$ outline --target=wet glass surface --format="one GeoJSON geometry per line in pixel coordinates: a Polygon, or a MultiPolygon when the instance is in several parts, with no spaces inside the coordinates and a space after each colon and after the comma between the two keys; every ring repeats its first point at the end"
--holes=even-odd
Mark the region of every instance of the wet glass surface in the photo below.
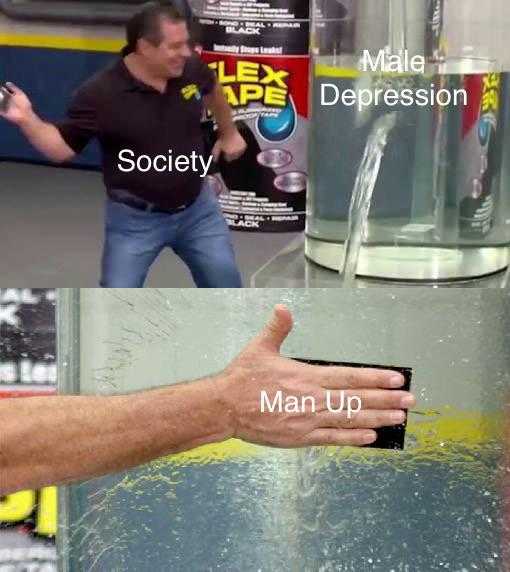
{"type": "Polygon", "coordinates": [[[432,290],[428,289],[346,290],[311,290],[185,291],[172,290],[134,291],[83,290],[81,294],[80,392],[85,393],[118,393],[195,378],[222,370],[261,327],[276,302],[286,303],[294,313],[295,327],[284,347],[285,355],[307,358],[413,367],[413,389],[419,402],[410,415],[404,452],[341,448],[284,451],[252,446],[235,440],[164,459],[131,471],[70,487],[69,526],[65,558],[70,570],[240,570],[359,571],[497,570],[501,567],[502,507],[500,488],[503,446],[503,405],[510,386],[510,296],[501,290],[432,290]]]}

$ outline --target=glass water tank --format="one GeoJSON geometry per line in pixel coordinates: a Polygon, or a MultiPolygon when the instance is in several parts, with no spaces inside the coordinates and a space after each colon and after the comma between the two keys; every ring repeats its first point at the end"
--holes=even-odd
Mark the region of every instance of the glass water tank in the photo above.
{"type": "Polygon", "coordinates": [[[506,38],[510,19],[510,3],[502,0],[382,0],[315,0],[312,15],[312,101],[309,155],[309,186],[305,251],[308,258],[335,271],[342,265],[342,250],[347,237],[350,202],[368,141],[375,136],[375,149],[369,150],[369,169],[362,174],[373,194],[357,269],[358,275],[401,280],[450,280],[480,277],[503,270],[508,264],[510,237],[509,179],[510,103],[510,52],[506,38]],[[391,90],[408,96],[385,100],[383,94],[391,90]],[[351,90],[358,98],[341,98],[351,90]],[[373,166],[378,156],[381,166],[373,166]]]}
{"type": "Polygon", "coordinates": [[[136,469],[61,489],[60,523],[61,567],[62,572],[125,571],[347,571],[387,571],[500,570],[503,523],[501,487],[503,444],[503,411],[510,384],[510,297],[501,290],[447,290],[411,289],[347,290],[335,289],[287,290],[90,290],[59,293],[59,350],[61,391],[85,394],[107,394],[132,391],[196,378],[221,371],[263,325],[276,302],[289,305],[296,322],[282,353],[295,357],[412,367],[417,406],[410,414],[404,451],[344,448],[278,450],[250,445],[234,440],[161,459],[136,469]]]}

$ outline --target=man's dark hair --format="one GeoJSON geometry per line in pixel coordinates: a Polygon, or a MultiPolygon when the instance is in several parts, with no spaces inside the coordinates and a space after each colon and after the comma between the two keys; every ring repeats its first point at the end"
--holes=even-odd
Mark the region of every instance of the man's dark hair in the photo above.
{"type": "Polygon", "coordinates": [[[185,14],[172,3],[166,2],[149,2],[141,6],[143,7],[128,21],[126,28],[126,33],[127,45],[123,51],[123,56],[136,51],[138,40],[144,39],[155,46],[159,46],[163,39],[161,27],[161,23],[162,19],[167,19],[173,22],[186,22],[187,18],[185,14]]]}

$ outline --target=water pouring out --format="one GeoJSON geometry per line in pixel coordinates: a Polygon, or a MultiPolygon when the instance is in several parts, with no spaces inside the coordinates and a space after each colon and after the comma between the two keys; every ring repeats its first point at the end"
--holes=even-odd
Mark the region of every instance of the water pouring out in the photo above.
{"type": "Polygon", "coordinates": [[[343,287],[354,287],[356,272],[361,247],[363,242],[366,238],[368,218],[374,189],[376,184],[382,159],[389,135],[397,123],[397,113],[395,112],[383,116],[377,119],[368,138],[363,157],[357,175],[352,195],[349,212],[348,231],[343,250],[343,260],[340,266],[340,280],[343,287]]]}

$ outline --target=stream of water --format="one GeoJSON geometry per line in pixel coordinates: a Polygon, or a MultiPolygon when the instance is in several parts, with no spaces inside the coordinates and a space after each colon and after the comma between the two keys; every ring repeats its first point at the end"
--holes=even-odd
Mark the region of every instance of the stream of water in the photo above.
{"type": "Polygon", "coordinates": [[[353,287],[355,283],[356,273],[361,247],[366,238],[368,217],[372,198],[389,134],[396,125],[397,113],[390,113],[383,116],[376,121],[370,134],[358,172],[352,195],[349,212],[348,232],[343,249],[343,260],[340,266],[340,279],[343,287],[353,287]]]}

